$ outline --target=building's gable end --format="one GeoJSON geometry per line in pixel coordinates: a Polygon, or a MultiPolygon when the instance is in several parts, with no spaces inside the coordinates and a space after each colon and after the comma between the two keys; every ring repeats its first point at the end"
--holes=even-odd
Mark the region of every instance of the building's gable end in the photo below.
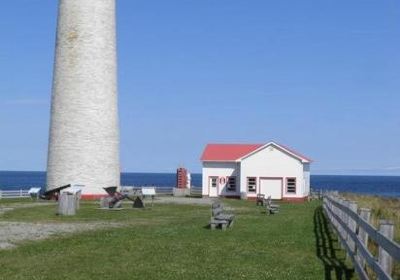
{"type": "Polygon", "coordinates": [[[238,160],[238,161],[242,161],[250,157],[259,152],[268,148],[272,146],[274,147],[281,152],[286,154],[293,158],[298,160],[302,163],[309,163],[312,161],[307,158],[304,157],[297,154],[285,147],[274,142],[270,142],[255,150],[239,159],[238,160]]]}
{"type": "Polygon", "coordinates": [[[292,162],[296,165],[301,166],[304,164],[299,158],[292,155],[279,147],[272,145],[267,145],[256,152],[248,155],[240,160],[240,164],[247,164],[254,161],[259,163],[263,162],[264,163],[268,162],[268,164],[274,164],[275,160],[278,158],[287,162],[288,161],[292,162]]]}

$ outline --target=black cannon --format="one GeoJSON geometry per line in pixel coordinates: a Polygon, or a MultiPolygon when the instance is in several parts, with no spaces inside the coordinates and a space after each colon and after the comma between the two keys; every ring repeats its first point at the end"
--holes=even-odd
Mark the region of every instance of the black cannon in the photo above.
{"type": "Polygon", "coordinates": [[[61,191],[62,190],[71,187],[71,184],[69,184],[67,185],[61,186],[47,191],[43,193],[43,194],[39,196],[41,199],[48,200],[55,199],[57,202],[61,191]]]}
{"type": "Polygon", "coordinates": [[[125,199],[131,200],[133,203],[133,207],[136,208],[144,208],[144,205],[145,206],[143,201],[141,192],[138,190],[136,190],[131,193],[122,193],[117,191],[117,187],[115,186],[111,186],[113,187],[107,187],[103,189],[108,193],[109,196],[102,199],[101,202],[101,208],[117,209],[122,207],[122,201],[125,199]]]}

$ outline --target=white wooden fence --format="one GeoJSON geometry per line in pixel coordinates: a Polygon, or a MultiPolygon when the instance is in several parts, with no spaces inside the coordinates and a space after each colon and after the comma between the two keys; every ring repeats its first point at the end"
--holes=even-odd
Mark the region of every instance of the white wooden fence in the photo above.
{"type": "Polygon", "coordinates": [[[192,186],[190,190],[190,196],[195,197],[202,197],[202,188],[194,187],[192,186]]]}
{"type": "MultiPolygon", "coordinates": [[[[172,196],[173,194],[173,187],[165,186],[158,186],[156,187],[155,188],[157,197],[158,196],[172,196]]],[[[201,188],[192,186],[190,189],[190,196],[197,197],[201,197],[202,195],[202,190],[201,188]]],[[[143,188],[142,187],[130,186],[121,186],[122,189],[129,189],[135,191],[139,191],[143,188]]],[[[148,187],[153,187],[151,186],[145,186],[148,187]]]]}
{"type": "Polygon", "coordinates": [[[394,226],[392,222],[385,220],[380,220],[379,229],[374,228],[370,223],[370,209],[362,208],[358,209],[357,202],[344,200],[335,193],[325,193],[323,199],[323,208],[334,230],[336,231],[342,246],[346,251],[348,257],[350,257],[361,280],[366,280],[370,279],[365,271],[367,265],[376,275],[378,279],[393,280],[392,275],[394,261],[400,261],[400,245],[393,241],[394,231],[394,226]],[[379,253],[377,258],[368,250],[368,238],[374,241],[379,246],[379,253]]]}
{"type": "Polygon", "coordinates": [[[0,190],[0,199],[13,198],[29,198],[30,196],[27,189],[25,190],[22,189],[18,190],[0,190]]]}
{"type": "MultiPolygon", "coordinates": [[[[22,189],[18,190],[0,190],[0,199],[13,198],[29,198],[30,196],[28,192],[28,189],[22,189]]],[[[156,194],[159,195],[171,195],[173,194],[172,187],[156,187],[156,194]]],[[[190,190],[190,195],[193,196],[197,196],[195,197],[201,196],[202,190],[201,188],[196,187],[192,187],[190,190]]],[[[133,187],[134,190],[141,190],[141,187],[133,187]]]]}

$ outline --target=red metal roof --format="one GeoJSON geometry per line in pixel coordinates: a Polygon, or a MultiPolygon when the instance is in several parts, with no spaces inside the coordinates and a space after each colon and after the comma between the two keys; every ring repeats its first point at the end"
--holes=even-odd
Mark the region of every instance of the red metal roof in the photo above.
{"type": "Polygon", "coordinates": [[[201,157],[201,161],[235,161],[247,155],[268,144],[272,144],[283,149],[301,159],[307,161],[312,162],[312,160],[286,146],[279,144],[275,142],[270,142],[266,144],[208,144],[205,149],[201,157]]]}
{"type": "Polygon", "coordinates": [[[263,144],[208,144],[205,149],[201,158],[202,161],[234,161],[254,151],[263,146],[263,144]]]}

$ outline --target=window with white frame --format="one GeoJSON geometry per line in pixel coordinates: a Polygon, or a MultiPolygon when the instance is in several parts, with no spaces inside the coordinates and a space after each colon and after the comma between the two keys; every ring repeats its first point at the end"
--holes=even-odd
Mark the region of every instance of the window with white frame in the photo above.
{"type": "Polygon", "coordinates": [[[211,177],[210,180],[211,186],[212,188],[216,188],[217,186],[217,182],[218,178],[216,177],[211,177]]]}
{"type": "Polygon", "coordinates": [[[286,178],[286,192],[289,193],[296,193],[296,178],[286,178]]]}
{"type": "Polygon", "coordinates": [[[227,191],[232,191],[230,192],[236,191],[236,177],[234,176],[230,176],[229,178],[228,176],[227,187],[227,191]]]}
{"type": "Polygon", "coordinates": [[[247,191],[250,193],[255,193],[256,191],[256,177],[248,177],[247,180],[247,191]]]}

